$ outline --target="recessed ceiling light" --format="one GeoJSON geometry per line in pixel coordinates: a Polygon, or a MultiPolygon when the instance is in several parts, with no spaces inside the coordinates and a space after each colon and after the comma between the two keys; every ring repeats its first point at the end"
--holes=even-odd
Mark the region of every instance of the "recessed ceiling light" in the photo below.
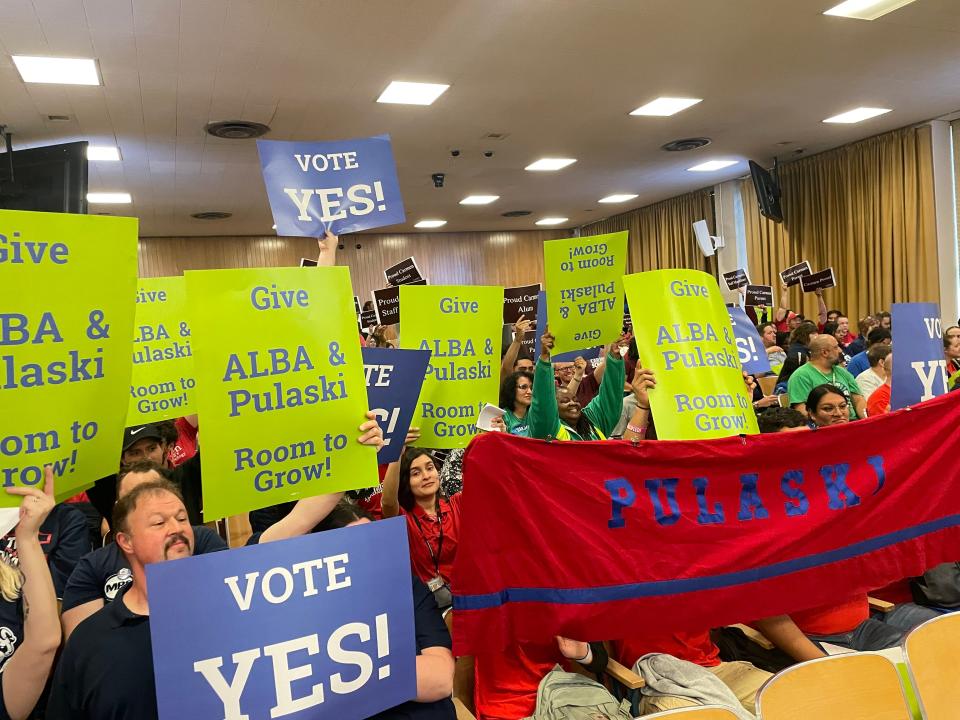
{"type": "Polygon", "coordinates": [[[464,205],[484,205],[489,204],[499,199],[499,196],[495,195],[471,195],[461,200],[459,204],[464,205]]]}
{"type": "Polygon", "coordinates": [[[822,14],[865,20],[874,20],[915,1],[913,0],[847,0],[827,10],[822,14]]]}
{"type": "Polygon", "coordinates": [[[417,222],[415,225],[416,228],[436,228],[444,226],[447,222],[446,220],[434,219],[427,219],[417,222]]]}
{"type": "Polygon", "coordinates": [[[273,224],[272,226],[272,230],[276,230],[277,228],[276,224],[273,224]]]}
{"type": "Polygon", "coordinates": [[[27,56],[11,56],[24,82],[84,85],[101,85],[100,79],[95,61],[87,58],[70,58],[27,56]]]}
{"type": "Polygon", "coordinates": [[[612,194],[599,200],[600,203],[619,203],[628,201],[637,198],[638,194],[612,194]]]}
{"type": "Polygon", "coordinates": [[[875,117],[891,112],[891,110],[882,108],[859,107],[853,110],[833,116],[824,120],[823,123],[833,123],[848,124],[857,123],[875,117]]]}
{"type": "Polygon", "coordinates": [[[705,162],[689,168],[688,171],[699,172],[711,172],[726,168],[737,164],[738,161],[734,160],[714,160],[705,162]]]}
{"type": "Polygon", "coordinates": [[[576,159],[566,158],[542,158],[527,166],[524,170],[531,171],[556,171],[564,168],[576,162],[576,159]]]}
{"type": "Polygon", "coordinates": [[[120,154],[118,148],[113,146],[88,146],[87,151],[87,159],[91,161],[120,161],[120,154]]]}
{"type": "Polygon", "coordinates": [[[124,192],[87,192],[87,201],[91,203],[108,204],[128,204],[132,202],[131,194],[124,192]]]}
{"type": "Polygon", "coordinates": [[[567,222],[569,218],[563,217],[546,217],[539,220],[535,223],[536,225],[545,226],[559,225],[567,222]]]}
{"type": "Polygon", "coordinates": [[[412,82],[392,81],[379,97],[376,102],[383,103],[425,105],[430,105],[451,86],[443,84],[420,83],[412,82]]]}
{"type": "Polygon", "coordinates": [[[677,113],[701,102],[703,99],[691,98],[660,97],[632,111],[629,115],[636,116],[671,116],[677,113]]]}

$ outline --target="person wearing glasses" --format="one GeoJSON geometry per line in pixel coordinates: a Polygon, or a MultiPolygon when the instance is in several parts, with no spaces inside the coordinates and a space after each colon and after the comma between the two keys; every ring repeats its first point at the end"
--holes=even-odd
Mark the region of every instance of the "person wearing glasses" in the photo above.
{"type": "Polygon", "coordinates": [[[529,436],[529,430],[527,415],[532,402],[532,394],[534,375],[528,371],[519,371],[511,374],[504,381],[501,387],[499,402],[499,407],[505,411],[503,418],[506,432],[520,436],[529,436]]]}
{"type": "Polygon", "coordinates": [[[829,383],[825,383],[813,388],[810,392],[805,403],[809,420],[812,427],[823,427],[850,422],[849,413],[849,404],[841,389],[829,383]]]}

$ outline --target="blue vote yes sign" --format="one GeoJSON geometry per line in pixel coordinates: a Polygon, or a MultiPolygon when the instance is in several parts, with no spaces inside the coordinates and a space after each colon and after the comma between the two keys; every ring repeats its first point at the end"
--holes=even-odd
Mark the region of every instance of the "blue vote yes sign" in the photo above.
{"type": "Polygon", "coordinates": [[[368,407],[376,414],[384,436],[384,445],[378,453],[378,463],[382,465],[399,460],[405,437],[410,426],[429,363],[430,350],[371,348],[363,347],[362,352],[367,387],[368,407]]]}
{"type": "Polygon", "coordinates": [[[947,372],[943,348],[941,319],[938,305],[934,303],[894,303],[891,311],[894,357],[891,390],[891,409],[895,410],[947,393],[947,372]]]}
{"type": "Polygon", "coordinates": [[[402,517],[227,551],[149,565],[150,625],[159,720],[242,718],[254,720],[282,717],[294,720],[323,717],[357,720],[412,699],[416,694],[416,649],[406,522],[402,517]]]}
{"type": "Polygon", "coordinates": [[[766,351],[756,327],[750,320],[742,308],[727,306],[742,368],[749,374],[758,375],[771,372],[771,367],[766,351]]]}
{"type": "Polygon", "coordinates": [[[311,142],[258,140],[257,145],[265,184],[278,235],[285,236],[323,237],[327,230],[336,235],[405,222],[405,214],[389,134],[366,138],[329,142],[311,142]]]}

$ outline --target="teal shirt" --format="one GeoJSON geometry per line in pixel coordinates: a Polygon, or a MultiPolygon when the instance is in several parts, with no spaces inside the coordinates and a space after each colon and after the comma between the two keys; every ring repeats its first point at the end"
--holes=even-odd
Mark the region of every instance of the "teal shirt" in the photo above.
{"type": "Polygon", "coordinates": [[[529,409],[527,415],[523,418],[518,418],[511,410],[506,410],[503,418],[506,426],[507,433],[518,436],[526,437],[530,437],[528,418],[529,420],[529,409]]]}

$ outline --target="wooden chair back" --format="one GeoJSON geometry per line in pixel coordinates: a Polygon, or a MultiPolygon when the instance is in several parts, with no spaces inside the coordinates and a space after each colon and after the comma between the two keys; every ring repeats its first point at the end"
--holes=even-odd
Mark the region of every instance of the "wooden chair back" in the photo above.
{"type": "Polygon", "coordinates": [[[765,720],[912,720],[895,665],[884,657],[873,653],[849,653],[812,660],[789,667],[768,680],[760,690],[757,702],[758,715],[765,720]]]}
{"type": "Polygon", "coordinates": [[[927,621],[910,632],[902,643],[910,675],[926,720],[941,720],[957,717],[960,706],[960,683],[957,678],[957,666],[960,659],[960,613],[952,613],[927,621]]]}

